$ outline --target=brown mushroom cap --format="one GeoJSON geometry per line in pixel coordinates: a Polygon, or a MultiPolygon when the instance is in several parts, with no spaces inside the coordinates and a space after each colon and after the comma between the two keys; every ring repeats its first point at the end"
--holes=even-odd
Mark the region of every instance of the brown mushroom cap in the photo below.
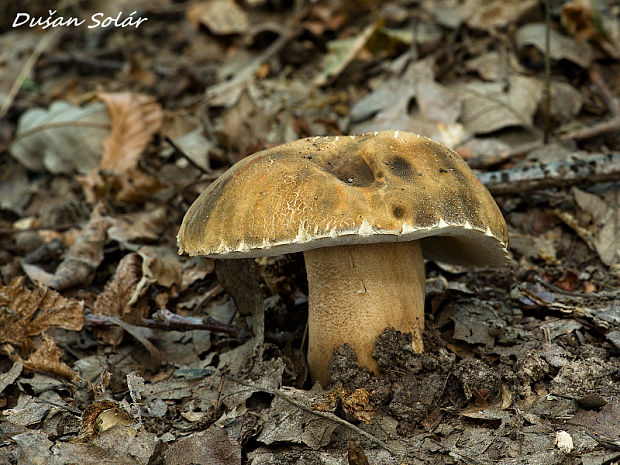
{"type": "Polygon", "coordinates": [[[455,264],[502,265],[506,263],[508,238],[505,222],[493,198],[460,156],[453,151],[427,138],[401,131],[384,131],[354,136],[316,137],[303,139],[258,152],[237,163],[208,187],[187,211],[178,235],[179,252],[221,258],[244,258],[276,255],[338,245],[419,240],[426,258],[455,264]]]}

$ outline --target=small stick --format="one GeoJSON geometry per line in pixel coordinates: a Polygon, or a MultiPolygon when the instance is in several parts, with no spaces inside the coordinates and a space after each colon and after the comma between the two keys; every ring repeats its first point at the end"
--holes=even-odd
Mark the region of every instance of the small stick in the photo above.
{"type": "Polygon", "coordinates": [[[588,73],[590,80],[598,90],[609,110],[615,118],[620,118],[620,104],[618,99],[609,88],[601,75],[598,67],[596,64],[592,64],[588,69],[588,73]]]}
{"type": "MultiPolygon", "coordinates": [[[[187,331],[190,330],[207,330],[219,333],[230,335],[242,341],[249,339],[249,333],[238,326],[222,323],[209,316],[205,319],[194,317],[185,317],[166,310],[161,310],[155,314],[153,319],[144,318],[142,321],[146,327],[154,329],[187,331]]],[[[115,318],[104,315],[96,315],[91,313],[85,315],[84,327],[112,326],[117,324],[115,318]]]]}
{"type": "Polygon", "coordinates": [[[590,293],[575,291],[567,291],[546,281],[540,276],[535,276],[534,279],[536,282],[542,285],[555,293],[572,297],[586,298],[595,299],[614,299],[619,298],[620,294],[620,289],[613,291],[599,291],[590,293]]]}
{"type": "Polygon", "coordinates": [[[299,402],[292,399],[287,395],[278,390],[271,389],[266,387],[257,386],[240,379],[226,375],[226,378],[237,383],[255,390],[269,394],[283,399],[292,405],[307,413],[324,418],[344,426],[350,429],[386,450],[394,456],[398,455],[396,451],[392,449],[389,445],[367,432],[341,418],[330,412],[325,412],[314,410],[299,402]]]}
{"type": "Polygon", "coordinates": [[[551,25],[549,0],[544,0],[545,12],[545,54],[544,58],[545,70],[544,101],[544,134],[543,139],[545,144],[548,144],[551,131],[550,127],[551,125],[550,121],[551,121],[550,115],[551,111],[551,69],[550,46],[550,35],[551,25]]]}
{"type": "Polygon", "coordinates": [[[620,131],[620,116],[593,125],[593,126],[569,132],[561,135],[559,138],[564,140],[568,139],[581,140],[595,137],[617,131],[620,131]]]}
{"type": "Polygon", "coordinates": [[[53,30],[43,36],[38,43],[33,51],[24,64],[19,74],[16,78],[4,101],[0,107],[0,119],[7,113],[24,82],[40,56],[58,34],[57,30],[53,30]]]}

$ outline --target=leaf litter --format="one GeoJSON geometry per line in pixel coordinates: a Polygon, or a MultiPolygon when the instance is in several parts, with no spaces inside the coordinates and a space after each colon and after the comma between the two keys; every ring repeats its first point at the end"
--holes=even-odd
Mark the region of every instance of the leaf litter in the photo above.
{"type": "MultiPolygon", "coordinates": [[[[618,172],[613,170],[620,140],[613,131],[597,129],[617,117],[619,20],[614,2],[571,2],[551,11],[551,145],[541,141],[545,117],[544,9],[538,2],[426,1],[416,10],[408,2],[314,2],[306,6],[256,0],[222,2],[140,4],[149,21],[134,31],[111,30],[96,38],[96,48],[79,41],[60,41],[37,58],[0,125],[1,148],[12,157],[3,161],[0,191],[0,407],[0,461],[8,463],[163,463],[273,464],[566,463],[603,464],[618,460],[619,336],[618,172]],[[506,270],[469,270],[427,262],[426,353],[413,354],[409,336],[388,330],[379,338],[374,354],[384,375],[378,378],[359,366],[350,347],[337,349],[331,364],[333,383],[326,391],[311,385],[303,353],[308,297],[302,258],[293,255],[222,267],[210,259],[176,256],[175,238],[182,215],[194,198],[232,163],[257,150],[306,136],[350,134],[389,128],[419,132],[454,147],[475,167],[494,193],[508,223],[514,259],[506,270]],[[571,130],[575,125],[591,130],[584,136],[571,130]]],[[[18,29],[5,34],[0,58],[16,77],[35,50],[33,31],[18,29]]],[[[14,84],[1,79],[3,94],[14,84]]]]}

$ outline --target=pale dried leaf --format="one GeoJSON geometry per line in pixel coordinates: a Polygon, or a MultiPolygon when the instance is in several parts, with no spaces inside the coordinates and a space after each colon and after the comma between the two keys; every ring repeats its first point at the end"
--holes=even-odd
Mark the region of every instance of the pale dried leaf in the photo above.
{"type": "Polygon", "coordinates": [[[25,287],[23,276],[12,282],[9,286],[0,286],[0,342],[4,342],[19,346],[26,345],[29,337],[40,334],[52,326],[77,331],[81,329],[84,321],[83,302],[66,298],[39,283],[32,292],[25,287]]]}
{"type": "Polygon", "coordinates": [[[373,92],[359,101],[351,110],[352,121],[359,121],[372,115],[372,119],[353,125],[352,132],[357,133],[379,130],[395,129],[411,131],[437,140],[451,147],[458,145],[466,136],[461,124],[456,122],[461,112],[461,96],[456,92],[437,83],[434,78],[434,59],[424,59],[409,65],[403,73],[385,82],[373,92]],[[415,97],[416,109],[410,112],[410,103],[415,97]]]}
{"type": "Polygon", "coordinates": [[[163,113],[161,107],[153,97],[143,94],[121,93],[100,93],[97,97],[106,104],[111,119],[112,129],[108,137],[103,144],[103,155],[99,165],[101,169],[108,170],[118,174],[137,167],[139,157],[143,152],[154,134],[160,129],[163,118],[163,113]]]}
{"type": "Polygon", "coordinates": [[[463,99],[463,109],[461,117],[461,121],[469,133],[480,134],[486,134],[504,128],[512,126],[531,127],[533,117],[538,107],[539,102],[542,96],[543,83],[535,78],[514,75],[509,78],[509,85],[507,90],[501,83],[485,83],[478,81],[474,81],[462,84],[458,84],[452,88],[458,92],[463,99]]]}
{"type": "Polygon", "coordinates": [[[186,17],[192,26],[197,29],[202,24],[206,26],[214,35],[225,35],[245,32],[250,24],[246,12],[232,0],[208,0],[193,5],[189,7],[186,13],[186,17]]]}
{"type": "Polygon", "coordinates": [[[368,26],[355,37],[342,39],[337,39],[327,43],[328,53],[324,56],[321,73],[316,77],[314,83],[318,86],[325,85],[337,78],[346,68],[367,43],[376,30],[378,25],[377,20],[368,26]]]}
{"type": "Polygon", "coordinates": [[[137,251],[143,257],[143,274],[152,276],[153,280],[160,286],[169,287],[180,284],[182,280],[182,276],[183,266],[178,256],[171,247],[163,246],[143,246],[137,251]]]}
{"type": "Polygon", "coordinates": [[[43,338],[41,344],[23,363],[24,367],[34,371],[49,373],[59,376],[69,380],[73,380],[77,378],[76,373],[65,363],[61,360],[63,353],[57,346],[53,338],[43,332],[43,338]]]}
{"type": "MultiPolygon", "coordinates": [[[[566,59],[584,68],[588,68],[594,57],[594,53],[592,47],[586,42],[580,42],[570,37],[564,35],[551,28],[550,33],[550,44],[549,55],[554,60],[566,59]]],[[[533,46],[543,54],[545,50],[546,25],[543,23],[532,23],[524,26],[519,29],[516,34],[515,39],[518,49],[522,49],[524,46],[529,45],[533,46]]]]}
{"type": "Polygon", "coordinates": [[[465,16],[467,25],[472,28],[492,31],[497,28],[502,28],[515,23],[524,15],[538,5],[538,0],[466,0],[461,8],[463,16],[465,16]]]}
{"type": "Polygon", "coordinates": [[[213,425],[205,431],[195,433],[172,444],[165,453],[164,460],[164,465],[182,465],[191,463],[198,465],[241,465],[241,446],[239,442],[233,439],[227,434],[226,430],[216,425],[213,425]]]}
{"type": "Polygon", "coordinates": [[[495,81],[501,78],[506,71],[507,62],[502,59],[502,55],[496,51],[492,51],[467,60],[465,63],[466,68],[471,71],[476,71],[485,81],[495,81]]]}
{"type": "Polygon", "coordinates": [[[32,191],[28,181],[28,176],[26,170],[18,163],[10,158],[5,161],[0,163],[0,209],[9,210],[21,216],[25,216],[23,210],[29,202],[32,191]]]}
{"type": "MultiPolygon", "coordinates": [[[[332,434],[338,426],[336,422],[304,411],[278,396],[272,402],[263,419],[264,427],[257,440],[267,445],[279,442],[289,442],[306,445],[312,449],[317,450],[328,445],[331,440],[332,434]]],[[[307,404],[309,396],[306,392],[291,389],[286,390],[285,395],[303,404],[307,404]]]]}
{"type": "Polygon", "coordinates": [[[102,142],[108,133],[110,121],[103,105],[98,102],[82,107],[71,105],[63,101],[52,102],[48,110],[35,108],[26,112],[21,116],[18,125],[17,136],[21,136],[10,147],[11,155],[19,161],[23,166],[32,171],[48,171],[55,174],[87,173],[96,167],[101,155],[102,142]]]}
{"type": "Polygon", "coordinates": [[[167,209],[162,206],[151,209],[148,209],[117,216],[115,219],[115,224],[107,231],[109,239],[117,241],[123,246],[128,248],[130,243],[145,240],[154,241],[158,240],[169,220],[167,209]]]}

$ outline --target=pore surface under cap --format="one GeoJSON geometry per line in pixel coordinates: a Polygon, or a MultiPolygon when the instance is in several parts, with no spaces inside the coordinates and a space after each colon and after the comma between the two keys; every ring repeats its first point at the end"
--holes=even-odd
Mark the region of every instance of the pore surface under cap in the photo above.
{"type": "Polygon", "coordinates": [[[402,131],[385,131],[354,136],[306,138],[259,152],[238,162],[209,186],[187,211],[178,235],[180,252],[222,258],[236,258],[268,256],[338,245],[415,240],[421,240],[425,257],[450,263],[500,265],[506,262],[507,230],[502,215],[490,194],[458,154],[432,140],[402,131]]]}

